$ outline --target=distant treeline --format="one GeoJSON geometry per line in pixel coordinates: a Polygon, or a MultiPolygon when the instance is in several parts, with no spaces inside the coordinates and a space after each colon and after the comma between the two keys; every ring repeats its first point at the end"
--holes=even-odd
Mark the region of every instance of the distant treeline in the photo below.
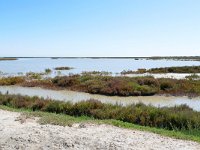
{"type": "Polygon", "coordinates": [[[200,56],[165,56],[167,57],[159,56],[152,56],[154,57],[149,57],[146,59],[158,60],[162,59],[175,60],[181,60],[188,61],[186,60],[191,61],[200,61],[200,56]]]}

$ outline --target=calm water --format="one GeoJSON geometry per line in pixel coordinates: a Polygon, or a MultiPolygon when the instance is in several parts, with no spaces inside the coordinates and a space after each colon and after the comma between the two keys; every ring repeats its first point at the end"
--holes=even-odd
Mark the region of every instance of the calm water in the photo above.
{"type": "Polygon", "coordinates": [[[60,91],[51,90],[43,89],[35,87],[36,88],[31,88],[15,86],[0,86],[0,92],[4,94],[5,94],[8,90],[9,94],[18,94],[32,96],[36,96],[58,100],[65,101],[77,102],[79,101],[92,99],[96,99],[104,103],[118,104],[127,105],[141,102],[148,105],[150,104],[157,107],[161,107],[166,106],[168,107],[177,105],[186,104],[195,110],[200,111],[200,97],[192,99],[190,99],[186,97],[174,97],[172,96],[168,97],[162,96],[158,96],[142,97],[144,96],[136,97],[131,96],[129,97],[107,96],[99,95],[95,94],[91,94],[80,92],[62,90],[60,91]]]}
{"type": "Polygon", "coordinates": [[[67,66],[76,68],[68,71],[63,71],[64,74],[73,73],[80,73],[84,71],[106,71],[114,73],[119,73],[124,70],[136,70],[139,68],[149,68],[160,67],[179,66],[183,66],[200,65],[200,62],[196,61],[184,61],[162,60],[149,60],[121,59],[102,59],[80,58],[75,58],[61,59],[41,58],[22,58],[15,61],[0,61],[0,71],[1,71],[10,75],[15,75],[18,73],[24,73],[32,71],[33,72],[42,72],[47,68],[48,68],[52,69],[56,67],[67,66]]]}
{"type": "MultiPolygon", "coordinates": [[[[52,68],[66,66],[76,68],[68,71],[63,71],[62,74],[76,73],[80,73],[84,71],[106,71],[114,73],[119,73],[124,70],[136,70],[139,68],[152,68],[159,67],[182,66],[189,66],[196,65],[194,66],[200,65],[200,62],[196,61],[184,61],[162,60],[146,60],[124,59],[100,59],[80,58],[62,59],[40,58],[22,58],[24,59],[19,59],[15,61],[0,61],[0,71],[8,75],[16,75],[20,72],[24,74],[31,71],[34,72],[43,72],[47,68],[54,69],[52,68]]],[[[98,95],[94,95],[86,93],[69,91],[59,91],[47,90],[39,88],[29,88],[13,86],[0,86],[0,92],[5,93],[9,91],[10,94],[17,94],[33,96],[37,96],[47,98],[51,98],[57,100],[68,101],[75,102],[83,100],[94,99],[100,100],[101,102],[114,104],[116,103],[124,105],[141,102],[145,104],[149,104],[153,105],[157,107],[169,106],[173,106],[182,104],[186,104],[192,108],[196,110],[200,111],[200,98],[190,99],[186,97],[166,97],[162,96],[140,97],[120,97],[114,96],[114,97],[98,95]]],[[[54,71],[52,75],[56,75],[56,71],[54,71]]]]}

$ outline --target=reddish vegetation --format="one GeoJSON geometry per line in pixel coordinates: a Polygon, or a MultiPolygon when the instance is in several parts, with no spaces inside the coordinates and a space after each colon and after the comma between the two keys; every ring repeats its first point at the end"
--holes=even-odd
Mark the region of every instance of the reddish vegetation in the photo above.
{"type": "Polygon", "coordinates": [[[157,94],[168,94],[176,96],[180,96],[184,95],[191,96],[200,96],[200,80],[188,80],[184,79],[180,80],[176,79],[163,79],[165,78],[156,79],[152,77],[119,77],[105,76],[95,75],[95,76],[86,74],[88,75],[74,75],[68,76],[56,77],[52,79],[34,80],[27,80],[23,77],[14,77],[4,78],[0,79],[0,85],[14,85],[16,84],[29,87],[39,87],[55,89],[67,89],[86,92],[94,94],[98,94],[114,96],[114,95],[121,96],[149,96],[157,94]]]}

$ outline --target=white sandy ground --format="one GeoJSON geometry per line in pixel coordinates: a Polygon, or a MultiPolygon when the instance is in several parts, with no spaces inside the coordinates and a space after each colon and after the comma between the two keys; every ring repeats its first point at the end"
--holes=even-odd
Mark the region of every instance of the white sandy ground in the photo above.
{"type": "MultiPolygon", "coordinates": [[[[184,79],[187,77],[185,76],[190,76],[194,74],[190,73],[161,73],[153,74],[149,73],[145,73],[143,74],[127,74],[123,76],[127,76],[130,77],[145,76],[153,76],[155,78],[167,78],[180,79],[184,79]]],[[[198,72],[196,75],[200,76],[200,75],[198,72]]]]}
{"type": "Polygon", "coordinates": [[[117,150],[161,150],[200,150],[200,144],[194,142],[181,140],[165,137],[155,134],[147,132],[134,130],[123,129],[109,125],[82,124],[75,124],[71,127],[66,127],[51,125],[42,125],[38,124],[34,118],[30,119],[24,120],[25,122],[19,120],[20,113],[5,111],[0,109],[0,150],[13,150],[17,149],[22,150],[62,150],[66,149],[70,150],[75,149],[84,150],[93,150],[97,149],[102,150],[102,149],[117,150]]]}

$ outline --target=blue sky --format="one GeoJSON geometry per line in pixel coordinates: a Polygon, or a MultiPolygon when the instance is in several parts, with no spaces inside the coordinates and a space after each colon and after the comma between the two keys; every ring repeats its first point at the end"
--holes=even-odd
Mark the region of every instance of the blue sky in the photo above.
{"type": "Polygon", "coordinates": [[[169,55],[200,55],[200,0],[113,0],[2,0],[0,3],[0,56],[126,56],[156,56],[160,55],[164,56],[169,55]]]}

